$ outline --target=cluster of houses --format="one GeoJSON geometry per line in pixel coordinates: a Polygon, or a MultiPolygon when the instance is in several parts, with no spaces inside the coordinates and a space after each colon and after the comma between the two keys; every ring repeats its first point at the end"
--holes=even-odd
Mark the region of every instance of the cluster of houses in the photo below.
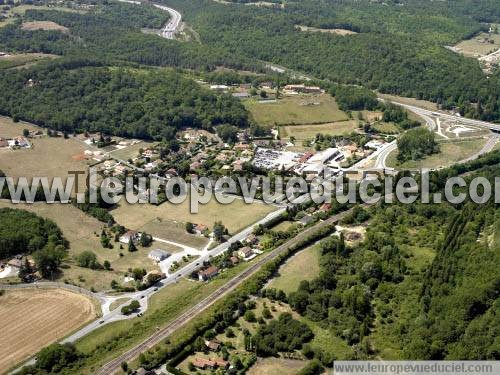
{"type": "MultiPolygon", "coordinates": [[[[226,93],[230,92],[233,97],[241,99],[245,99],[250,97],[252,88],[268,91],[273,90],[276,85],[272,82],[262,82],[256,87],[252,87],[251,83],[245,83],[237,85],[211,84],[209,88],[214,91],[226,93]]],[[[283,87],[282,89],[283,94],[287,95],[310,94],[322,94],[326,91],[317,86],[308,86],[304,84],[290,84],[283,87]]],[[[201,81],[199,82],[205,84],[205,82],[201,81]]]]}
{"type": "MultiPolygon", "coordinates": [[[[232,252],[231,256],[229,257],[229,261],[233,266],[243,261],[248,261],[254,258],[258,255],[262,253],[257,247],[259,241],[257,236],[251,233],[244,242],[244,246],[232,252]]],[[[211,265],[197,272],[199,281],[207,281],[219,274],[220,270],[219,268],[213,265],[211,265]]]]}

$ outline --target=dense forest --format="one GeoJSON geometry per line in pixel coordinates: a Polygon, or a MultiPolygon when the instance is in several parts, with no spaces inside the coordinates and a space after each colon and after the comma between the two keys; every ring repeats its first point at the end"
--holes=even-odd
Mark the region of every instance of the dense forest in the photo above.
{"type": "Polygon", "coordinates": [[[168,5],[178,9],[199,35],[201,43],[173,41],[142,33],[142,28],[157,28],[169,17],[153,7],[110,2],[98,3],[97,8],[84,14],[46,10],[27,10],[25,20],[50,20],[69,28],[69,34],[52,31],[25,31],[19,23],[0,28],[0,48],[24,51],[38,51],[67,55],[81,55],[153,65],[213,70],[218,66],[262,70],[264,61],[279,64],[295,70],[305,72],[319,79],[326,79],[336,82],[362,85],[379,91],[435,101],[447,108],[457,106],[465,116],[497,121],[500,117],[500,73],[496,73],[487,79],[476,60],[464,57],[444,48],[487,28],[483,21],[493,22],[500,19],[495,1],[473,2],[469,0],[442,2],[415,0],[401,2],[341,1],[315,1],[288,2],[282,7],[264,7],[222,4],[209,0],[168,0],[168,5]],[[344,36],[328,33],[301,32],[296,25],[352,30],[356,34],[344,36]]]}
{"type": "MultiPolygon", "coordinates": [[[[347,246],[343,238],[328,238],[321,242],[320,274],[315,280],[301,282],[297,291],[287,295],[287,301],[297,312],[331,331],[334,335],[343,339],[352,349],[350,356],[357,359],[379,356],[386,359],[459,359],[480,360],[500,358],[499,330],[500,294],[500,281],[497,270],[500,264],[500,220],[498,208],[493,204],[481,206],[467,202],[457,206],[445,204],[435,205],[421,204],[382,206],[358,216],[370,221],[365,240],[357,245],[347,246]]],[[[500,169],[496,165],[471,174],[470,179],[479,174],[492,181],[500,169]]],[[[326,353],[318,351],[311,354],[327,365],[333,359],[326,353]]],[[[438,175],[448,173],[442,170],[438,175]]]]}
{"type": "Polygon", "coordinates": [[[93,61],[79,59],[77,60],[63,60],[43,66],[15,71],[0,71],[0,113],[37,124],[68,132],[100,131],[110,134],[142,138],[171,139],[178,128],[189,127],[209,129],[220,124],[229,124],[240,127],[248,125],[248,114],[239,101],[227,95],[218,95],[201,87],[193,81],[183,78],[179,73],[123,69],[115,69],[104,67],[93,61]]]}
{"type": "Polygon", "coordinates": [[[359,1],[313,1],[287,2],[284,8],[268,8],[218,4],[207,0],[197,0],[187,1],[171,0],[169,4],[179,9],[198,32],[203,44],[229,49],[235,54],[271,62],[308,73],[320,79],[328,79],[336,82],[359,84],[384,92],[432,100],[441,104],[445,107],[458,106],[464,114],[488,120],[498,119],[500,115],[499,73],[487,79],[481,70],[477,61],[465,58],[448,50],[443,47],[469,37],[485,27],[478,22],[487,18],[498,21],[498,8],[493,0],[469,7],[459,6],[464,1],[439,3],[422,0],[405,2],[405,6],[359,1]],[[297,30],[296,25],[304,25],[325,28],[342,28],[360,33],[347,36],[324,33],[308,33],[297,30]]]}
{"type": "Polygon", "coordinates": [[[32,253],[45,247],[49,241],[58,243],[62,242],[62,233],[55,223],[50,220],[44,219],[34,214],[27,211],[7,208],[2,208],[0,211],[0,259],[4,259],[17,254],[32,253]]]}

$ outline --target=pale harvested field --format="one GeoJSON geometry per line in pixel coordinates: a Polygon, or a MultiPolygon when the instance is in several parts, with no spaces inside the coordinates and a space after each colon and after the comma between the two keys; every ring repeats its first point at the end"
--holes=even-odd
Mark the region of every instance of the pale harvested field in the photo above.
{"type": "Polygon", "coordinates": [[[310,140],[314,138],[319,133],[325,135],[337,135],[350,134],[358,128],[358,120],[348,120],[350,121],[345,121],[314,125],[300,125],[280,126],[280,137],[283,139],[288,139],[293,136],[297,141],[310,140]]]}
{"type": "Polygon", "coordinates": [[[0,369],[5,370],[30,357],[43,347],[64,337],[84,324],[94,319],[97,315],[96,309],[93,303],[88,297],[60,289],[40,289],[30,290],[7,291],[0,299],[0,330],[1,334],[0,345],[0,369]]]}
{"type": "MultiPolygon", "coordinates": [[[[42,129],[33,124],[21,121],[15,124],[10,117],[0,116],[0,137],[5,138],[11,138],[17,136],[22,136],[23,133],[23,129],[33,130],[37,130],[42,129]]],[[[20,55],[15,55],[7,58],[1,58],[0,61],[7,60],[11,60],[15,58],[15,57],[20,55]]]]}
{"type": "Polygon", "coordinates": [[[54,22],[50,21],[32,21],[30,22],[24,22],[22,25],[22,29],[25,30],[29,31],[40,30],[49,30],[65,32],[69,32],[69,29],[54,22]]]}
{"type": "MultiPolygon", "coordinates": [[[[121,203],[118,208],[114,209],[112,213],[117,222],[131,229],[138,229],[151,222],[155,221],[161,223],[166,226],[169,221],[183,225],[187,222],[199,224],[204,224],[211,228],[215,221],[221,221],[228,229],[230,233],[235,233],[254,223],[276,209],[276,207],[257,203],[250,205],[246,205],[241,199],[235,199],[233,203],[226,205],[220,204],[213,198],[205,205],[200,205],[198,214],[190,213],[190,204],[188,199],[178,205],[167,202],[158,206],[139,204],[131,205],[125,202],[121,203]]],[[[176,242],[176,238],[165,238],[176,242]]]]}

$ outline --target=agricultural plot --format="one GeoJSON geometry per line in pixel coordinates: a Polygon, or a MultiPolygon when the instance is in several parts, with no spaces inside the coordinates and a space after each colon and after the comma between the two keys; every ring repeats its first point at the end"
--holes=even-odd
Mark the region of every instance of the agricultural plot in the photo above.
{"type": "Polygon", "coordinates": [[[113,150],[110,154],[111,156],[118,159],[126,160],[137,157],[141,149],[145,149],[151,147],[153,147],[157,144],[153,142],[141,141],[133,145],[127,146],[125,148],[113,150]]]}
{"type": "Polygon", "coordinates": [[[319,133],[325,135],[338,135],[349,134],[358,129],[358,120],[348,120],[345,121],[321,124],[298,125],[280,126],[280,135],[281,139],[289,139],[293,136],[298,143],[304,140],[311,140],[319,133]]]}
{"type": "Polygon", "coordinates": [[[338,28],[328,29],[318,28],[299,25],[295,27],[304,32],[317,32],[334,34],[342,36],[351,35],[355,35],[359,33],[350,30],[338,28]]]}
{"type": "Polygon", "coordinates": [[[387,158],[387,166],[395,168],[402,169],[438,168],[452,165],[473,155],[479,152],[486,143],[485,139],[479,138],[474,139],[467,139],[451,142],[444,142],[440,143],[440,152],[426,157],[420,160],[414,161],[407,161],[403,163],[399,163],[397,160],[397,150],[393,151],[387,158]]]}
{"type": "Polygon", "coordinates": [[[178,205],[167,202],[158,206],[141,204],[131,205],[123,201],[112,213],[117,221],[128,228],[136,230],[141,228],[158,237],[177,242],[188,240],[195,236],[185,233],[185,222],[191,222],[197,224],[204,224],[211,228],[215,221],[221,221],[228,229],[233,234],[258,221],[276,208],[272,206],[256,203],[249,206],[239,199],[235,199],[233,203],[226,205],[220,204],[213,198],[205,205],[200,205],[198,214],[190,213],[190,204],[188,199],[178,205]],[[182,232],[186,234],[182,237],[178,237],[182,232]]]}
{"type": "Polygon", "coordinates": [[[299,95],[291,97],[285,97],[274,102],[268,102],[266,103],[253,100],[244,101],[243,103],[250,112],[256,122],[264,126],[299,124],[323,123],[343,121],[348,119],[347,115],[339,109],[337,104],[334,98],[327,94],[320,95],[299,95]]]}
{"type": "Polygon", "coordinates": [[[64,337],[84,324],[94,319],[99,313],[92,300],[85,296],[64,290],[58,289],[28,289],[24,290],[14,290],[6,291],[4,295],[0,297],[0,331],[2,337],[0,341],[0,368],[5,370],[30,357],[43,347],[64,337]]]}
{"type": "MultiPolygon", "coordinates": [[[[26,67],[35,63],[39,61],[57,58],[59,56],[49,54],[39,53],[25,53],[21,54],[11,54],[4,56],[0,57],[0,69],[6,69],[15,68],[26,67]]],[[[1,122],[4,118],[2,117],[0,120],[1,122]]]]}
{"type": "MultiPolygon", "coordinates": [[[[33,177],[47,177],[50,181],[55,177],[59,177],[65,182],[69,171],[81,171],[86,173],[88,169],[89,163],[84,154],[86,148],[83,143],[74,138],[64,139],[61,137],[57,138],[43,137],[42,138],[30,139],[31,147],[26,149],[13,150],[6,148],[0,150],[0,168],[7,176],[15,178],[24,177],[29,179],[33,177]]],[[[2,118],[0,122],[0,137],[12,137],[22,135],[23,129],[33,130],[38,128],[26,123],[13,124],[7,118],[2,118]]],[[[85,178],[82,174],[79,179],[79,185],[80,191],[84,191],[85,185],[85,178]]]]}
{"type": "Polygon", "coordinates": [[[285,264],[281,266],[278,272],[279,276],[272,279],[267,287],[282,290],[287,294],[296,291],[301,281],[306,280],[310,281],[319,275],[320,268],[319,263],[320,251],[319,246],[311,246],[299,252],[290,258],[285,264]]]}
{"type": "Polygon", "coordinates": [[[48,21],[32,21],[30,22],[24,22],[21,27],[23,30],[32,31],[40,30],[51,31],[60,31],[65,33],[69,32],[69,29],[54,22],[48,21]]]}
{"type": "Polygon", "coordinates": [[[462,41],[453,47],[455,51],[469,57],[481,57],[500,49],[500,34],[492,34],[482,33],[470,39],[462,41]]]}

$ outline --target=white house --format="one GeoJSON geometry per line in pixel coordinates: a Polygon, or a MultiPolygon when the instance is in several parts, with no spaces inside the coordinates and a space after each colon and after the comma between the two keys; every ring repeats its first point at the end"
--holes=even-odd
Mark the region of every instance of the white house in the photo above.
{"type": "Polygon", "coordinates": [[[170,255],[169,253],[163,250],[159,249],[154,249],[156,250],[152,250],[148,255],[149,258],[157,262],[160,262],[168,258],[170,255]]]}

